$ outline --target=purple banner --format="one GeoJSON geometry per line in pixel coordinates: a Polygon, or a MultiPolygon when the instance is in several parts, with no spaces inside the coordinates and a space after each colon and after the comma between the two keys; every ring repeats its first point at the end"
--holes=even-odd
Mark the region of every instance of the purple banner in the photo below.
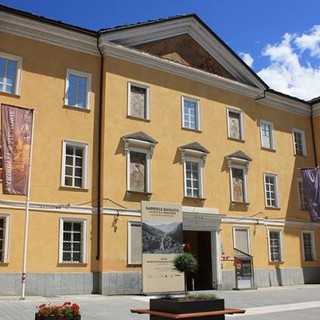
{"type": "Polygon", "coordinates": [[[320,210],[319,177],[319,169],[317,168],[307,168],[305,169],[301,169],[302,173],[302,177],[304,189],[307,200],[310,217],[313,222],[320,222],[320,210]]]}
{"type": "Polygon", "coordinates": [[[7,105],[2,104],[2,151],[3,157],[2,161],[3,167],[3,193],[6,194],[27,195],[28,191],[28,183],[30,164],[33,117],[33,110],[7,105]]]}

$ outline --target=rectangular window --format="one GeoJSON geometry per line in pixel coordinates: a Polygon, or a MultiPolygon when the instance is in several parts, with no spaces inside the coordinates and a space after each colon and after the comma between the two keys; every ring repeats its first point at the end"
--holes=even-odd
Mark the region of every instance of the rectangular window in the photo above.
{"type": "Polygon", "coordinates": [[[3,263],[8,262],[8,240],[9,220],[9,215],[4,215],[0,216],[0,263],[3,263]]]}
{"type": "Polygon", "coordinates": [[[272,122],[261,120],[260,123],[261,140],[261,144],[263,148],[275,150],[274,131],[274,126],[272,122]]]}
{"type": "Polygon", "coordinates": [[[148,119],[150,118],[149,111],[149,87],[141,84],[133,83],[128,83],[128,115],[134,117],[142,119],[148,119]]]}
{"type": "Polygon", "coordinates": [[[307,154],[306,150],[305,133],[303,130],[298,129],[294,129],[292,130],[293,138],[294,150],[294,154],[300,156],[306,156],[307,154]]]}
{"type": "Polygon", "coordinates": [[[0,52],[0,92],[6,92],[4,93],[19,95],[20,93],[20,84],[22,64],[22,58],[13,55],[0,52]]]}
{"type": "Polygon", "coordinates": [[[65,103],[66,105],[84,109],[90,109],[90,102],[91,84],[92,78],[91,74],[86,73],[70,69],[68,69],[67,72],[66,86],[65,103]]]}
{"type": "Polygon", "coordinates": [[[147,168],[147,153],[144,152],[130,151],[130,191],[139,192],[148,192],[147,183],[147,177],[148,173],[147,168]]]}
{"type": "Polygon", "coordinates": [[[60,256],[59,263],[86,263],[86,236],[87,232],[86,227],[86,219],[71,219],[61,218],[60,228],[60,256]]]}
{"type": "Polygon", "coordinates": [[[297,181],[298,193],[299,205],[299,209],[302,210],[308,210],[307,199],[304,188],[302,179],[300,178],[298,178],[297,181]]]}
{"type": "Polygon", "coordinates": [[[194,99],[183,97],[182,98],[182,104],[183,124],[183,128],[195,130],[200,130],[200,112],[199,101],[194,99]]]}
{"type": "Polygon", "coordinates": [[[244,140],[243,121],[242,116],[242,112],[238,110],[232,109],[227,109],[228,127],[228,137],[234,139],[240,140],[244,140]]]}
{"type": "Polygon", "coordinates": [[[128,264],[135,265],[141,265],[142,263],[142,245],[141,224],[140,222],[136,222],[130,221],[128,224],[128,264]]]}
{"type": "Polygon", "coordinates": [[[283,261],[282,252],[282,248],[281,231],[279,230],[270,230],[268,231],[269,239],[269,257],[270,261],[274,262],[278,262],[283,261]]]}
{"type": "Polygon", "coordinates": [[[234,228],[234,248],[235,248],[241,252],[237,252],[237,254],[245,253],[246,254],[250,254],[249,235],[249,229],[247,228],[236,228],[238,227],[234,228]]]}
{"type": "Polygon", "coordinates": [[[231,177],[231,198],[232,202],[247,203],[247,190],[246,173],[246,169],[243,167],[237,166],[233,166],[230,171],[231,177]]]}
{"type": "Polygon", "coordinates": [[[196,162],[190,161],[186,161],[185,164],[185,168],[186,196],[189,197],[199,197],[199,170],[198,163],[196,162]]]}
{"type": "Polygon", "coordinates": [[[3,164],[2,149],[2,140],[1,131],[1,127],[0,129],[0,182],[3,178],[3,164]]]}
{"type": "Polygon", "coordinates": [[[87,188],[87,165],[88,145],[86,144],[68,141],[64,141],[63,144],[63,162],[62,160],[63,166],[62,180],[61,182],[62,186],[72,187],[79,188],[87,188]]]}
{"type": "Polygon", "coordinates": [[[303,253],[304,261],[315,261],[315,250],[314,233],[309,231],[303,231],[302,234],[303,249],[303,253]]]}
{"type": "Polygon", "coordinates": [[[279,206],[278,187],[277,176],[272,174],[264,174],[265,195],[266,207],[269,207],[278,208],[279,206]]]}

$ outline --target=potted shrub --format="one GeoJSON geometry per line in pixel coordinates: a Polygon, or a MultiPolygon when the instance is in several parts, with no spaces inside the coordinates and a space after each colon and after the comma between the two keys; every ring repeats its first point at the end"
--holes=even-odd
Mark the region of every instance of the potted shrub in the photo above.
{"type": "MultiPolygon", "coordinates": [[[[184,273],[185,281],[185,293],[184,297],[176,297],[168,295],[158,299],[150,299],[149,306],[150,310],[169,313],[178,314],[192,313],[201,312],[216,311],[225,309],[224,299],[217,299],[215,295],[211,294],[188,294],[186,287],[186,278],[187,274],[192,273],[196,271],[198,267],[198,263],[195,257],[191,253],[185,252],[178,255],[174,260],[174,268],[180,272],[184,273]]],[[[215,316],[215,320],[220,320],[225,319],[224,315],[215,316]]],[[[200,320],[204,318],[198,316],[196,319],[200,320]]]]}
{"type": "Polygon", "coordinates": [[[42,304],[38,306],[37,307],[37,311],[35,314],[35,320],[81,320],[80,309],[79,305],[75,303],[68,302],[64,302],[62,305],[42,304]]]}

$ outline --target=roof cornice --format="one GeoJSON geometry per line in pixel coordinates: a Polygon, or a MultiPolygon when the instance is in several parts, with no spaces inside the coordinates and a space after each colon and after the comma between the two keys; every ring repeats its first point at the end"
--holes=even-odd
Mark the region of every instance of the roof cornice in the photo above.
{"type": "Polygon", "coordinates": [[[100,39],[100,47],[104,56],[109,56],[131,62],[146,66],[147,67],[170,73],[174,75],[183,77],[192,80],[233,92],[254,98],[262,94],[262,90],[248,85],[213,74],[168,60],[161,58],[130,48],[125,47],[114,43],[106,42],[100,39]]]}
{"type": "Polygon", "coordinates": [[[53,24],[39,19],[28,17],[10,12],[0,11],[0,31],[3,32],[39,41],[77,51],[93,55],[100,55],[97,46],[97,42],[95,33],[83,32],[80,29],[76,31],[76,28],[66,27],[61,23],[61,27],[57,22],[53,24]]]}

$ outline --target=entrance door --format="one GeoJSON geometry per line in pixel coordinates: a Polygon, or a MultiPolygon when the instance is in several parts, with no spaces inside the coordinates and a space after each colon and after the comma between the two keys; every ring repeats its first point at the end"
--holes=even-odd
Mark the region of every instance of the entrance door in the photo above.
{"type": "Polygon", "coordinates": [[[183,241],[185,245],[185,250],[190,252],[197,258],[199,266],[197,271],[193,275],[188,277],[187,282],[187,288],[189,291],[196,290],[212,290],[212,271],[211,248],[211,236],[209,231],[183,231],[183,241]]]}

